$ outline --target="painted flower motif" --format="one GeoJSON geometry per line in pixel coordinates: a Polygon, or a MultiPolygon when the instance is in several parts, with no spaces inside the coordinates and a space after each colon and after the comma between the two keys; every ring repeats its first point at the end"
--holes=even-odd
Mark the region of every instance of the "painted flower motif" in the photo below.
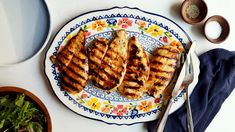
{"type": "Polygon", "coordinates": [[[155,98],[154,101],[155,104],[160,102],[160,98],[155,98]]]}
{"type": "Polygon", "coordinates": [[[172,34],[169,32],[164,32],[165,35],[171,40],[173,40],[172,34]]]}
{"type": "Polygon", "coordinates": [[[161,36],[163,32],[161,28],[157,25],[150,25],[150,27],[145,31],[155,37],[160,36],[161,36]]]}
{"type": "Polygon", "coordinates": [[[88,98],[88,95],[86,93],[82,93],[81,98],[82,99],[88,98]]]}
{"type": "Polygon", "coordinates": [[[79,102],[79,103],[83,104],[81,103],[85,103],[85,101],[83,101],[87,98],[89,98],[88,93],[87,95],[84,91],[81,95],[77,95],[77,98],[76,98],[79,102]]]}
{"type": "Polygon", "coordinates": [[[163,103],[156,103],[158,104],[154,104],[153,107],[153,108],[157,108],[157,109],[162,107],[163,103]]]}
{"type": "Polygon", "coordinates": [[[93,22],[91,28],[92,26],[92,30],[94,30],[98,31],[98,32],[103,30],[103,29],[107,27],[106,22],[101,20],[95,20],[97,21],[93,22]]]}
{"type": "Polygon", "coordinates": [[[137,115],[138,114],[138,110],[136,108],[132,110],[131,111],[131,115],[137,115]]]}
{"type": "Polygon", "coordinates": [[[153,108],[159,108],[163,105],[162,104],[160,96],[159,98],[155,98],[154,101],[153,108]]]}
{"type": "Polygon", "coordinates": [[[118,106],[114,107],[113,112],[115,114],[118,116],[122,116],[127,114],[127,108],[122,105],[116,105],[118,106]]]}
{"type": "Polygon", "coordinates": [[[142,101],[140,105],[139,104],[138,108],[140,111],[149,112],[152,108],[152,102],[148,101],[148,103],[145,99],[145,101],[142,101]]]}
{"type": "Polygon", "coordinates": [[[107,19],[106,21],[109,26],[113,26],[117,24],[117,20],[115,19],[107,19]]]}
{"type": "Polygon", "coordinates": [[[87,106],[88,106],[93,110],[98,110],[100,108],[101,104],[98,100],[97,98],[92,97],[91,99],[87,101],[87,106]]]}
{"type": "Polygon", "coordinates": [[[169,42],[168,41],[168,37],[164,36],[162,38],[161,36],[161,41],[165,43],[169,42]]]}
{"type": "Polygon", "coordinates": [[[141,20],[139,20],[138,22],[137,20],[137,25],[141,28],[143,28],[147,26],[147,23],[145,21],[141,20]]]}
{"type": "Polygon", "coordinates": [[[102,112],[105,113],[109,113],[110,111],[113,107],[110,102],[111,101],[104,101],[103,103],[104,105],[101,109],[102,112]]]}
{"type": "Polygon", "coordinates": [[[185,50],[181,42],[177,40],[175,40],[171,42],[170,45],[173,46],[177,46],[178,49],[182,52],[185,50]]]}
{"type": "Polygon", "coordinates": [[[132,110],[136,108],[136,105],[135,105],[131,103],[127,104],[125,106],[128,110],[132,110]]]}
{"type": "Polygon", "coordinates": [[[118,20],[118,25],[122,27],[120,28],[129,28],[127,27],[132,26],[132,23],[133,21],[127,18],[123,18],[118,20]]]}
{"type": "Polygon", "coordinates": [[[85,25],[81,28],[84,30],[85,37],[87,37],[91,35],[91,31],[90,33],[89,30],[91,27],[91,25],[85,25]]]}
{"type": "Polygon", "coordinates": [[[89,31],[85,32],[84,33],[85,37],[87,37],[91,35],[91,32],[87,32],[89,31]]]}

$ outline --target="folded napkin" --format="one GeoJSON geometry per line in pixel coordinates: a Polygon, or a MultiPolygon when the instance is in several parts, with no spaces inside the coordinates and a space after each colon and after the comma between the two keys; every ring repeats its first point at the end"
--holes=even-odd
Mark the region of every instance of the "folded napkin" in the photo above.
{"type": "MultiPolygon", "coordinates": [[[[204,132],[207,127],[213,119],[220,109],[221,106],[225,100],[231,93],[235,86],[235,54],[229,51],[222,49],[213,49],[199,56],[200,64],[200,69],[199,80],[190,97],[192,113],[193,117],[194,127],[195,132],[204,132]]],[[[173,113],[169,116],[165,127],[164,132],[182,132],[187,131],[186,110],[186,106],[185,104],[179,109],[173,113]]],[[[149,132],[154,132],[156,125],[157,121],[147,122],[147,127],[149,132]]]]}

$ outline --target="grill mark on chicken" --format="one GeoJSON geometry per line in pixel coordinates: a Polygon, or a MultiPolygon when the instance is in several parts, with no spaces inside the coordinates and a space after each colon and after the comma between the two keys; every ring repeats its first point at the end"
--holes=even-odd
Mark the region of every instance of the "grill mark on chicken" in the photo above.
{"type": "Polygon", "coordinates": [[[91,80],[92,78],[93,82],[97,82],[95,81],[101,79],[101,81],[107,80],[101,76],[100,76],[98,71],[101,63],[104,57],[106,52],[107,52],[108,44],[108,40],[104,38],[99,38],[97,39],[93,42],[93,45],[89,48],[88,49],[89,53],[88,57],[89,55],[89,67],[90,67],[89,71],[91,75],[91,80]]]}
{"type": "MultiPolygon", "coordinates": [[[[123,79],[124,75],[126,71],[127,50],[127,46],[126,31],[122,29],[118,31],[117,30],[117,35],[113,40],[108,46],[108,48],[100,64],[99,65],[98,71],[95,73],[99,74],[100,77],[103,77],[105,80],[102,80],[98,77],[94,79],[97,84],[100,84],[100,88],[106,90],[111,90],[116,88],[119,86],[123,79]],[[98,81],[103,81],[101,82],[98,81]]],[[[104,45],[105,44],[101,45],[104,46],[104,45]]]]}
{"type": "Polygon", "coordinates": [[[117,60],[119,57],[121,60],[122,61],[126,60],[115,51],[113,49],[109,49],[106,54],[106,56],[115,60],[117,60]]]}
{"type": "MultiPolygon", "coordinates": [[[[97,39],[97,40],[101,45],[102,43],[102,46],[106,47],[107,45],[107,43],[101,39],[103,39],[104,38],[100,39],[97,39]]],[[[96,46],[95,44],[94,46],[96,46]]]]}
{"type": "Polygon", "coordinates": [[[79,90],[74,88],[75,87],[69,86],[68,87],[68,83],[67,85],[65,81],[61,86],[63,90],[68,91],[70,93],[76,93],[81,92],[79,90]]]}
{"type": "Polygon", "coordinates": [[[141,86],[144,86],[144,82],[142,80],[138,80],[135,78],[124,78],[124,81],[130,82],[134,82],[141,86]]]}
{"type": "Polygon", "coordinates": [[[73,73],[73,68],[72,70],[69,66],[68,68],[65,68],[63,73],[61,74],[64,76],[68,76],[69,78],[74,80],[79,83],[83,86],[86,86],[83,84],[86,84],[86,81],[87,79],[81,75],[74,72],[73,73]]]}
{"type": "Polygon", "coordinates": [[[172,57],[164,56],[160,54],[157,53],[156,55],[160,56],[164,58],[172,60],[176,60],[178,58],[176,57],[172,57]]]}
{"type": "Polygon", "coordinates": [[[64,49],[64,52],[58,53],[61,55],[65,58],[68,59],[70,59],[70,56],[74,55],[72,54],[74,53],[67,49],[64,49]]]}
{"type": "Polygon", "coordinates": [[[96,41],[98,41],[95,43],[98,43],[102,45],[102,47],[98,47],[98,46],[94,44],[93,46],[92,44],[92,48],[96,49],[103,53],[104,55],[104,51],[103,51],[107,45],[108,44],[103,41],[101,41],[97,39],[96,41]]]}
{"type": "Polygon", "coordinates": [[[77,52],[79,49],[79,45],[81,44],[83,45],[85,41],[84,40],[85,36],[84,38],[84,31],[82,30],[80,30],[78,34],[69,40],[68,44],[64,45],[66,46],[59,50],[59,51],[56,57],[57,58],[57,62],[55,63],[59,63],[56,65],[60,65],[61,61],[66,67],[69,64],[73,57],[75,52],[77,52]]]}
{"type": "Polygon", "coordinates": [[[70,65],[74,65],[74,67],[78,68],[80,71],[86,73],[88,76],[89,72],[88,71],[83,68],[83,67],[78,64],[76,64],[73,60],[70,64],[70,65]]]}
{"type": "MultiPolygon", "coordinates": [[[[102,55],[106,54],[104,53],[106,52],[100,49],[94,49],[94,52],[90,53],[92,54],[92,58],[95,57],[100,60],[102,60],[103,59],[102,55]]],[[[94,48],[95,48],[95,47],[94,46],[94,48]]],[[[90,57],[90,59],[91,59],[91,58],[90,57]]]]}
{"type": "MultiPolygon", "coordinates": [[[[119,81],[119,80],[115,75],[111,74],[110,74],[103,69],[100,69],[100,72],[104,72],[102,73],[109,77],[110,80],[114,80],[117,84],[119,81]]],[[[108,81],[107,79],[106,81],[108,81]]]]}
{"type": "MultiPolygon", "coordinates": [[[[89,63],[97,67],[99,67],[99,66],[98,62],[96,62],[91,59],[90,58],[89,63]]],[[[90,70],[92,70],[91,68],[90,70]]]]}
{"type": "Polygon", "coordinates": [[[127,96],[132,96],[130,97],[136,96],[136,94],[128,92],[125,92],[124,95],[127,96]]]}
{"type": "Polygon", "coordinates": [[[86,59],[79,59],[79,58],[75,56],[74,59],[73,58],[70,64],[74,66],[75,67],[79,68],[80,70],[81,71],[87,74],[88,74],[88,72],[84,67],[84,65],[85,67],[88,62],[88,60],[86,59]],[[82,65],[81,66],[79,62],[81,62],[82,65]]]}
{"type": "Polygon", "coordinates": [[[75,81],[72,81],[71,78],[70,78],[67,76],[63,76],[62,79],[62,83],[63,81],[62,85],[63,86],[61,87],[66,86],[68,91],[68,89],[72,89],[72,91],[76,91],[80,92],[83,88],[83,86],[75,81]]]}
{"type": "Polygon", "coordinates": [[[63,64],[65,67],[66,65],[70,60],[69,59],[64,57],[65,56],[59,56],[57,62],[56,60],[56,64],[58,62],[59,65],[63,64]]]}
{"type": "MultiPolygon", "coordinates": [[[[118,68],[114,66],[113,68],[109,63],[107,63],[104,59],[103,62],[104,65],[109,67],[110,69],[108,70],[111,70],[115,75],[116,76],[121,77],[121,73],[118,71],[113,69],[118,68]]],[[[121,71],[123,68],[124,67],[121,67],[121,71]]],[[[101,68],[103,68],[102,66],[101,68]]]]}
{"type": "Polygon", "coordinates": [[[164,86],[166,85],[160,82],[156,82],[155,81],[154,86],[164,86]]]}
{"type": "MultiPolygon", "coordinates": [[[[141,88],[138,86],[125,85],[124,88],[132,89],[137,90],[141,88]]],[[[127,93],[127,92],[126,91],[126,93],[127,93]]]]}
{"type": "Polygon", "coordinates": [[[76,55],[74,55],[73,59],[71,60],[75,62],[79,62],[79,61],[83,63],[81,64],[87,64],[88,63],[88,59],[86,58],[83,59],[76,55]]]}
{"type": "MultiPolygon", "coordinates": [[[[85,57],[87,53],[85,49],[85,48],[81,48],[81,49],[79,53],[84,55],[85,57]]],[[[84,42],[83,47],[85,44],[84,42]]]]}
{"type": "MultiPolygon", "coordinates": [[[[81,75],[79,72],[80,71],[85,73],[85,76],[88,76],[87,72],[84,70],[77,69],[76,71],[76,67],[72,66],[70,62],[70,64],[67,68],[68,68],[70,73],[75,74],[74,77],[76,75],[77,76],[84,80],[87,80],[87,78],[81,75]]],[[[77,68],[79,68],[78,66],[77,68]]],[[[67,71],[67,70],[66,69],[66,71],[67,71]]]]}
{"type": "Polygon", "coordinates": [[[174,74],[174,72],[172,71],[165,71],[151,67],[150,70],[150,71],[157,72],[164,72],[168,74],[174,74]]]}
{"type": "Polygon", "coordinates": [[[166,81],[171,80],[168,78],[163,76],[157,75],[155,75],[155,78],[157,78],[161,80],[166,81]]]}
{"type": "Polygon", "coordinates": [[[170,82],[174,74],[179,57],[180,51],[176,48],[178,47],[170,46],[163,46],[156,51],[153,57],[153,60],[150,65],[150,74],[149,79],[147,83],[147,90],[148,94],[152,95],[155,97],[159,96],[165,89],[170,82]]]}
{"type": "Polygon", "coordinates": [[[136,98],[140,98],[144,92],[144,89],[145,81],[147,81],[149,72],[149,62],[148,57],[145,52],[144,50],[139,43],[137,38],[136,37],[132,37],[129,42],[128,53],[129,56],[127,62],[127,68],[126,73],[124,77],[124,79],[121,85],[118,89],[125,97],[133,99],[136,98]]]}
{"type": "Polygon", "coordinates": [[[152,61],[151,63],[155,65],[166,65],[172,67],[176,67],[177,64],[165,64],[159,61],[152,61]]]}
{"type": "MultiPolygon", "coordinates": [[[[101,87],[102,86],[101,82],[106,83],[107,83],[107,80],[101,76],[101,75],[97,73],[98,72],[94,70],[95,71],[93,71],[95,75],[96,73],[96,79],[99,79],[101,81],[96,81],[95,79],[93,80],[94,84],[98,87],[101,87]]],[[[113,81],[109,80],[109,83],[113,81]]]]}
{"type": "Polygon", "coordinates": [[[54,59],[57,61],[53,61],[59,69],[61,73],[61,77],[62,83],[61,87],[65,90],[72,93],[73,94],[77,93],[83,90],[83,89],[87,83],[88,77],[88,59],[86,53],[85,46],[84,48],[85,42],[85,38],[84,31],[80,30],[77,35],[70,39],[68,43],[59,51],[57,55],[54,59]]]}
{"type": "Polygon", "coordinates": [[[131,69],[127,69],[126,74],[133,74],[133,71],[131,69]]]}
{"type": "Polygon", "coordinates": [[[163,50],[168,50],[170,52],[177,54],[179,53],[179,50],[173,50],[168,48],[164,46],[160,48],[163,50]]]}

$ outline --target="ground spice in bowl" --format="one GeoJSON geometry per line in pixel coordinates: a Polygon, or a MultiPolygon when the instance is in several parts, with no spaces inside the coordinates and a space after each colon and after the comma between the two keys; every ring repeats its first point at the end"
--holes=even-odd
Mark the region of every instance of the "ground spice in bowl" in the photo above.
{"type": "Polygon", "coordinates": [[[181,6],[181,15],[184,21],[190,24],[195,24],[199,23],[206,18],[207,14],[207,7],[206,3],[202,0],[185,0],[181,6]]]}
{"type": "Polygon", "coordinates": [[[188,17],[191,18],[195,19],[196,18],[199,16],[200,12],[199,8],[194,4],[191,5],[190,5],[186,8],[186,12],[188,17]]]}

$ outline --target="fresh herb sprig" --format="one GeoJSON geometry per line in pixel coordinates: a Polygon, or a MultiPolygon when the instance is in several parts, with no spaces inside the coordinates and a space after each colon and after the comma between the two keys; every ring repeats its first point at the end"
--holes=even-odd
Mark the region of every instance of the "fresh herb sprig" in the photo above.
{"type": "Polygon", "coordinates": [[[43,126],[46,120],[45,119],[42,113],[35,105],[35,104],[27,100],[25,100],[25,95],[23,94],[19,94],[15,95],[10,95],[0,96],[0,131],[3,132],[18,132],[22,131],[37,132],[42,132],[43,130],[43,126]]]}

